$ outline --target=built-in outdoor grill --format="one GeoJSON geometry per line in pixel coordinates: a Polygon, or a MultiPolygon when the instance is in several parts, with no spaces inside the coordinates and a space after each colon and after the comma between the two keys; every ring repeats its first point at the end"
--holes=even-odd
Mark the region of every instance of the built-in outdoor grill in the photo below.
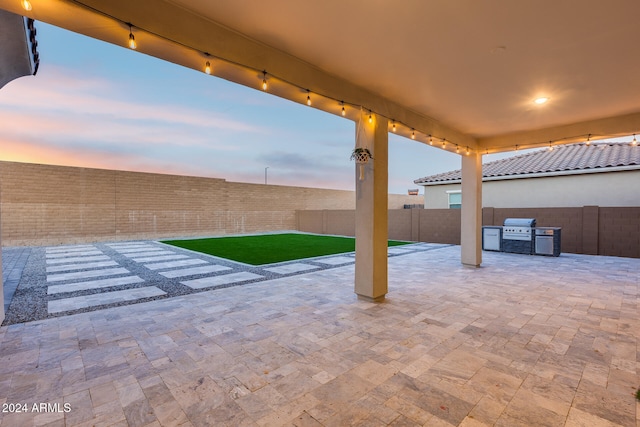
{"type": "Polygon", "coordinates": [[[534,248],[533,229],[536,224],[536,220],[532,218],[506,218],[503,223],[502,232],[502,251],[511,253],[530,254],[534,254],[534,248]]]}

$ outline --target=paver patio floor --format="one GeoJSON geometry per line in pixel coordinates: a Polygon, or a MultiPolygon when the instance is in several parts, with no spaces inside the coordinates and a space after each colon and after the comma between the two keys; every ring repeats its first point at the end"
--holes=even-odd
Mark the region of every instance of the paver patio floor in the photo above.
{"type": "Polygon", "coordinates": [[[640,385],[639,314],[640,260],[565,254],[556,258],[485,252],[482,269],[465,268],[460,263],[459,246],[389,257],[389,293],[384,303],[376,304],[358,300],[353,293],[353,264],[142,303],[0,327],[0,403],[27,404],[27,413],[0,413],[0,426],[50,425],[187,426],[401,426],[640,426],[640,406],[633,395],[640,385]],[[61,411],[33,412],[33,403],[58,403],[61,411]]]}

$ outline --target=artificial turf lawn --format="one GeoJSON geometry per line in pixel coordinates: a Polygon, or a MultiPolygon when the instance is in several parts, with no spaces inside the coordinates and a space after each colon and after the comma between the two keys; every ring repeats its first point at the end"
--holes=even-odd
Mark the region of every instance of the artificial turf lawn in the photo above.
{"type": "MultiPolygon", "coordinates": [[[[168,240],[163,243],[219,257],[253,265],[260,265],[300,259],[355,251],[355,238],[292,233],[245,236],[211,238],[184,240],[168,240]]],[[[389,240],[388,246],[397,246],[413,243],[389,240]]]]}

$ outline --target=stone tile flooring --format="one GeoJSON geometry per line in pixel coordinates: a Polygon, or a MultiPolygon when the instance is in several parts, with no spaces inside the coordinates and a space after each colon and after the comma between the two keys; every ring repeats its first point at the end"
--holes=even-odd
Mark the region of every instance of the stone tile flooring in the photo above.
{"type": "Polygon", "coordinates": [[[460,247],[449,247],[389,257],[389,293],[385,302],[377,304],[358,300],[353,293],[353,264],[142,303],[0,327],[0,404],[26,404],[27,412],[0,412],[0,426],[424,426],[590,426],[640,426],[640,405],[633,395],[640,385],[640,260],[565,254],[556,258],[485,252],[483,267],[476,270],[459,265],[460,247]],[[34,411],[33,403],[49,403],[49,411],[34,411]]]}

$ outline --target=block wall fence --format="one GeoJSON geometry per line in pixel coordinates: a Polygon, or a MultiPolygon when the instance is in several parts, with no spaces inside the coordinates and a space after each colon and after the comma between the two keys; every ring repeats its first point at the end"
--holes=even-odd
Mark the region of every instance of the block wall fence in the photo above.
{"type": "MultiPolygon", "coordinates": [[[[100,241],[236,234],[297,229],[296,211],[325,209],[337,211],[355,209],[355,193],[351,191],[228,182],[222,179],[56,166],[0,161],[0,213],[3,246],[46,245],[81,243],[100,241]]],[[[423,204],[422,196],[389,195],[389,209],[402,208],[404,204],[423,204]]]]}
{"type": "MultiPolygon", "coordinates": [[[[536,218],[538,226],[562,227],[562,252],[640,258],[640,207],[608,207],[587,206],[566,208],[483,208],[483,225],[502,225],[506,217],[536,218]]],[[[403,209],[389,211],[389,238],[394,239],[436,243],[460,244],[460,232],[461,224],[460,209],[403,209]]],[[[355,210],[320,211],[306,210],[297,212],[298,230],[317,233],[346,235],[353,236],[355,232],[355,210]]]]}

